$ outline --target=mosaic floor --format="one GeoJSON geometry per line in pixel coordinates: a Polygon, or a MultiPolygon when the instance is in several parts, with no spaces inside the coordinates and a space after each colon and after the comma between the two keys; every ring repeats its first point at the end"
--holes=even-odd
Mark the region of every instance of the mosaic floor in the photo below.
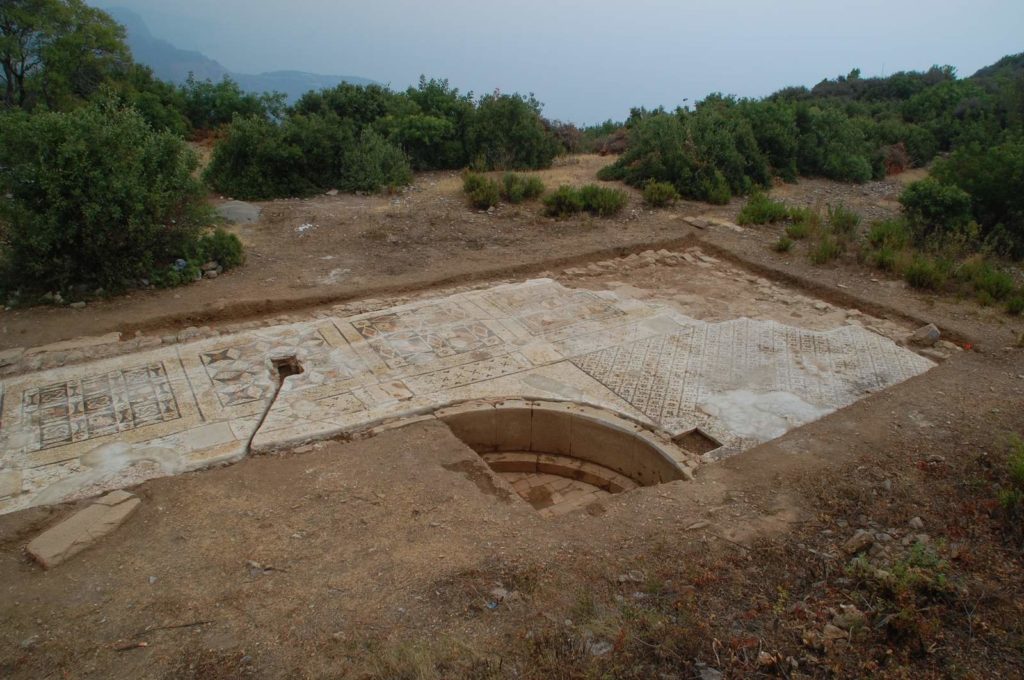
{"type": "Polygon", "coordinates": [[[658,305],[605,293],[570,289],[543,279],[452,295],[347,318],[330,318],[267,328],[75,366],[22,375],[0,383],[0,512],[88,496],[148,479],[241,458],[248,451],[266,451],[365,429],[385,421],[429,413],[444,405],[466,400],[508,397],[574,401],[611,409],[675,436],[698,427],[724,445],[704,457],[717,457],[741,451],[929,369],[932,362],[854,324],[822,333],[750,318],[707,324],[658,305]],[[285,378],[279,392],[273,361],[295,356],[304,372],[285,378]]]}

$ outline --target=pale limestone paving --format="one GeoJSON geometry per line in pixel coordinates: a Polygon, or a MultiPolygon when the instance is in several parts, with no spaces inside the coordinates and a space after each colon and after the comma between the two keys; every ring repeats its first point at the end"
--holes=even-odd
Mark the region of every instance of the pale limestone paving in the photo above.
{"type": "Polygon", "coordinates": [[[140,499],[127,492],[119,490],[110,493],[98,499],[92,504],[39,535],[28,544],[27,551],[39,564],[48,569],[58,566],[122,525],[141,503],[140,499]]]}
{"type": "Polygon", "coordinates": [[[673,437],[698,427],[723,445],[705,459],[732,454],[928,370],[934,363],[861,326],[849,325],[822,333],[749,318],[708,324],[665,307],[609,292],[569,289],[547,278],[421,300],[352,316],[324,316],[315,320],[261,328],[77,365],[19,375],[0,382],[0,512],[90,496],[152,478],[237,460],[248,452],[270,451],[342,434],[362,432],[396,420],[427,415],[444,406],[465,401],[508,398],[575,402],[614,411],[673,437]],[[303,370],[280,381],[273,362],[294,358],[303,370]]]}

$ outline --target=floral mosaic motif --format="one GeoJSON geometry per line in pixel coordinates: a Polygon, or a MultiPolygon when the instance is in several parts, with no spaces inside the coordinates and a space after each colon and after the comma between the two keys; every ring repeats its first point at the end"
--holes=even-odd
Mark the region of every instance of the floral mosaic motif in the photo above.
{"type": "Polygon", "coordinates": [[[233,406],[261,400],[269,397],[272,387],[268,371],[262,363],[253,361],[259,351],[258,347],[245,346],[241,347],[229,347],[210,352],[205,352],[200,355],[203,365],[212,382],[218,398],[223,406],[233,406]]]}
{"type": "Polygon", "coordinates": [[[482,322],[457,324],[446,327],[435,327],[431,329],[418,323],[412,324],[406,317],[395,314],[386,314],[370,318],[353,321],[352,325],[365,340],[371,349],[391,368],[397,368],[428,363],[434,360],[503,344],[503,340],[482,322]]]}
{"type": "Polygon", "coordinates": [[[57,447],[180,418],[181,415],[163,363],[154,363],[139,367],[114,371],[27,390],[23,393],[22,410],[25,420],[36,425],[38,432],[37,450],[57,447]]]}

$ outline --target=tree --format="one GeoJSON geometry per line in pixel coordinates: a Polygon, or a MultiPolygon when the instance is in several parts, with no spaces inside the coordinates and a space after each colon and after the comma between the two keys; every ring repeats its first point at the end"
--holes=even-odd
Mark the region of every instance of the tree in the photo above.
{"type": "Polygon", "coordinates": [[[9,197],[0,202],[0,221],[5,233],[5,263],[15,285],[54,290],[83,282],[115,289],[128,285],[198,248],[198,236],[207,219],[203,188],[192,174],[198,162],[183,140],[167,132],[154,132],[138,112],[109,100],[101,100],[70,112],[8,113],[0,130],[0,194],[9,197]]]}
{"type": "Polygon", "coordinates": [[[0,76],[4,83],[4,106],[30,108],[42,101],[50,110],[68,106],[69,100],[84,99],[94,93],[113,71],[131,62],[129,52],[124,42],[124,29],[104,12],[86,5],[80,0],[4,0],[0,5],[0,76]]]}

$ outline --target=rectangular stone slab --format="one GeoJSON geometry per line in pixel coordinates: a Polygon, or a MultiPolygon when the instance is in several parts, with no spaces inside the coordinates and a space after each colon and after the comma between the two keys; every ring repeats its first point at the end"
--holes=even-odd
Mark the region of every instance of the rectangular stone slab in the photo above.
{"type": "Polygon", "coordinates": [[[27,551],[45,570],[55,567],[71,558],[123,524],[141,503],[140,499],[128,492],[120,490],[110,493],[96,500],[89,506],[41,534],[28,544],[27,551]]]}

